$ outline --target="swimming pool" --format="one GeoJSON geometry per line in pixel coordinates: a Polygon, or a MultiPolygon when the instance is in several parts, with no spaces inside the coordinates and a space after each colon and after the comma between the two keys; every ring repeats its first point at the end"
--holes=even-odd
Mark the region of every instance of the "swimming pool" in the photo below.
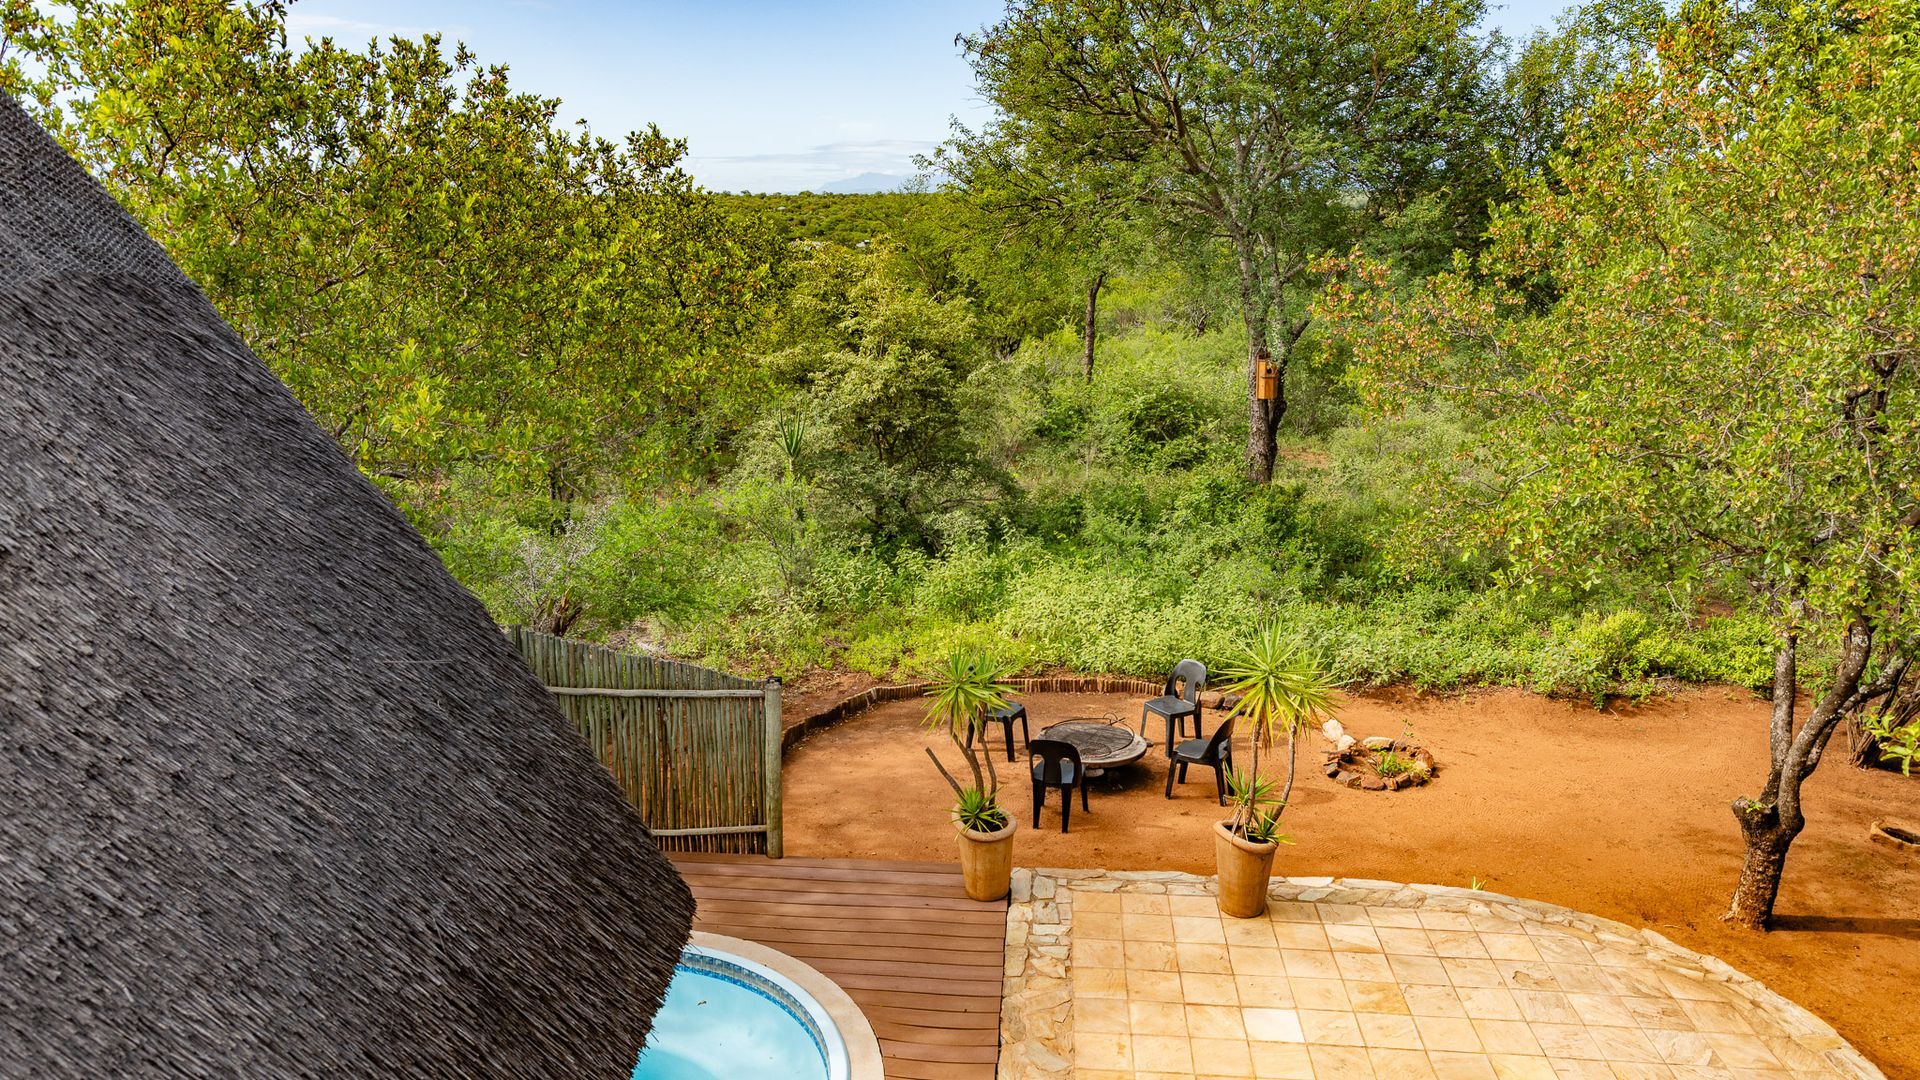
{"type": "Polygon", "coordinates": [[[799,1080],[848,1080],[850,1074],[846,1044],[828,1011],[805,989],[767,965],[709,945],[687,945],[647,1043],[634,1068],[632,1080],[746,1080],[760,1077],[799,1080]]]}

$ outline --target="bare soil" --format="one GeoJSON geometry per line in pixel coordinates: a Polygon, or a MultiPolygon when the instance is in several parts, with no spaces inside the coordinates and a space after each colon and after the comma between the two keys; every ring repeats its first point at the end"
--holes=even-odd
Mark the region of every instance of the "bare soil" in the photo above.
{"type": "MultiPolygon", "coordinates": [[[[1315,734],[1303,749],[1294,796],[1283,823],[1296,842],[1281,851],[1275,873],[1463,885],[1554,903],[1657,930],[1689,948],[1716,956],[1818,1013],[1892,1077],[1920,1077],[1920,1044],[1910,1024],[1920,977],[1920,863],[1867,839],[1872,821],[1885,817],[1920,823],[1920,778],[1856,770],[1835,752],[1806,788],[1808,825],[1791,853],[1773,932],[1762,935],[1731,929],[1719,921],[1738,873],[1741,846],[1729,803],[1760,786],[1767,766],[1766,704],[1744,690],[1713,688],[1607,711],[1512,690],[1426,697],[1403,689],[1366,693],[1347,701],[1340,717],[1351,734],[1400,736],[1406,723],[1441,765],[1433,784],[1394,793],[1339,787],[1317,768],[1330,748],[1315,734]]],[[[786,851],[805,856],[923,859],[951,857],[955,841],[945,817],[951,796],[923,753],[931,744],[954,766],[953,748],[924,729],[919,701],[889,703],[808,738],[787,757],[785,812],[786,851]]],[[[1016,859],[1020,865],[1212,872],[1208,825],[1219,818],[1211,770],[1199,769],[1167,801],[1160,727],[1148,725],[1155,745],[1143,762],[1095,780],[1088,814],[1074,807],[1071,834],[1060,834],[1058,804],[1050,798],[1036,830],[1024,760],[1008,768],[997,728],[1006,804],[1020,821],[1016,859]]],[[[1056,720],[1111,714],[1138,725],[1141,697],[1091,695],[1025,696],[1035,732],[1056,720]]]]}

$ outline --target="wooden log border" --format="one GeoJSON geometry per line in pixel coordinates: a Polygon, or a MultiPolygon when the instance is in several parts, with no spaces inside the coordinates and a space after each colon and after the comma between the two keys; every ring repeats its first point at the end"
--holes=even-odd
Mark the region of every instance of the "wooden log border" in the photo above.
{"type": "MultiPolygon", "coordinates": [[[[825,709],[788,726],[782,734],[782,751],[789,751],[809,735],[854,717],[880,704],[923,696],[928,683],[917,682],[878,686],[852,695],[825,709]]],[[[1022,694],[1051,693],[1096,693],[1156,696],[1163,690],[1164,683],[1126,676],[1051,675],[1007,680],[1022,694]]]]}

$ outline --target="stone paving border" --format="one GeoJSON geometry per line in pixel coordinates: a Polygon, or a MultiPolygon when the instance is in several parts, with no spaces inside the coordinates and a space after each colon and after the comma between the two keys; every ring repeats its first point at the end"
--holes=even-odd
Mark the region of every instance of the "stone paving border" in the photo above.
{"type": "MultiPolygon", "coordinates": [[[[1190,895],[1214,895],[1212,878],[1170,871],[1119,871],[1020,868],[1015,870],[1007,923],[999,1075],[1004,1080],[1053,1080],[1073,1076],[1074,1034],[1071,961],[1072,891],[1190,895]]],[[[1558,906],[1471,889],[1369,880],[1320,878],[1274,878],[1268,891],[1272,900],[1398,908],[1486,916],[1511,922],[1544,924],[1584,941],[1635,952],[1647,963],[1675,974],[1716,983],[1765,1015],[1838,1076],[1858,1080],[1886,1080],[1884,1074],[1819,1018],[1721,961],[1681,947],[1663,935],[1558,906]]]]}

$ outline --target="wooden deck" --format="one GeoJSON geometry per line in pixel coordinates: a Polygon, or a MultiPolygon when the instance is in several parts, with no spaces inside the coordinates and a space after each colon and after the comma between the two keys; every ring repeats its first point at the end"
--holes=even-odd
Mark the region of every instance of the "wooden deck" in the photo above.
{"type": "Polygon", "coordinates": [[[921,1080],[992,1080],[997,1063],[1006,913],[1005,902],[979,903],[965,898],[957,864],[794,858],[676,853],[671,857],[697,897],[695,929],[759,942],[802,960],[838,983],[862,1009],[876,1032],[888,1076],[921,1080]]]}

